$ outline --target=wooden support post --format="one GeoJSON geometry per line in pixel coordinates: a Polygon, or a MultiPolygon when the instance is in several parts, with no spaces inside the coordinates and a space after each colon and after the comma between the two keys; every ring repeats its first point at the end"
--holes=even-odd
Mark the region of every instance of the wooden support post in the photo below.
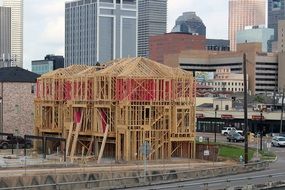
{"type": "Polygon", "coordinates": [[[105,130],[103,139],[100,150],[97,162],[97,164],[100,164],[102,156],[103,156],[103,154],[106,142],[109,128],[109,124],[107,124],[105,130]]]}
{"type": "Polygon", "coordinates": [[[81,122],[77,124],[75,133],[74,134],[72,145],[70,153],[71,161],[72,163],[74,159],[74,157],[73,159],[77,145],[78,136],[81,126],[81,122]]]}
{"type": "Polygon", "coordinates": [[[95,136],[94,149],[95,149],[94,152],[95,150],[94,154],[97,159],[99,155],[99,137],[95,136]]]}
{"type": "Polygon", "coordinates": [[[80,116],[80,122],[76,124],[76,128],[73,139],[71,150],[70,153],[71,161],[72,163],[74,159],[74,155],[76,150],[78,137],[80,129],[81,129],[83,117],[83,111],[81,111],[81,116],[80,114],[81,118],[80,116]]]}
{"type": "Polygon", "coordinates": [[[130,131],[126,131],[125,136],[125,142],[124,140],[125,148],[124,150],[125,154],[124,152],[125,160],[128,161],[130,160],[130,143],[131,145],[130,136],[130,131]]]}
{"type": "Polygon", "coordinates": [[[89,145],[87,153],[87,156],[90,156],[91,154],[94,141],[94,138],[96,137],[92,137],[92,139],[89,145]]]}
{"type": "Polygon", "coordinates": [[[71,123],[69,128],[69,132],[66,144],[66,154],[69,155],[69,152],[72,135],[73,129],[73,123],[71,123]]]}

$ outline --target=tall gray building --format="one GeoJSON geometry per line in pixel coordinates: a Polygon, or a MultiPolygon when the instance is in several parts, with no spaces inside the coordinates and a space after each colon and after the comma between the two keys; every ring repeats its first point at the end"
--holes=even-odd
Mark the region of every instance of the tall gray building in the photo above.
{"type": "Polygon", "coordinates": [[[0,5],[0,67],[7,66],[11,65],[10,64],[11,48],[11,8],[7,7],[1,7],[0,5]]]}
{"type": "Polygon", "coordinates": [[[167,0],[138,0],[138,56],[147,57],[149,56],[149,37],[166,33],[167,29],[167,0]]]}
{"type": "Polygon", "coordinates": [[[65,67],[74,64],[80,64],[93,65],[98,62],[102,63],[116,58],[131,57],[137,56],[137,28],[138,22],[137,18],[138,10],[137,0],[75,0],[77,1],[65,2],[65,67]]]}
{"type": "Polygon", "coordinates": [[[11,9],[11,57],[13,59],[14,65],[18,66],[19,67],[23,67],[23,20],[24,8],[23,1],[25,0],[3,0],[3,5],[6,7],[10,7],[11,9]]]}

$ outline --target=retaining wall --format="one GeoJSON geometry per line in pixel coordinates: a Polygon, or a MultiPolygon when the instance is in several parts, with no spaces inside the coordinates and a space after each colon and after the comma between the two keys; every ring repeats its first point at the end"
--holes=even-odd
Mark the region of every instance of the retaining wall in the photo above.
{"type": "Polygon", "coordinates": [[[100,173],[99,172],[93,173],[89,173],[54,175],[39,175],[3,177],[0,180],[0,190],[22,189],[27,188],[31,189],[50,190],[67,190],[88,189],[92,188],[101,189],[119,188],[140,186],[152,184],[158,184],[178,181],[199,179],[220,176],[226,176],[234,174],[252,172],[266,169],[270,164],[267,162],[262,162],[245,165],[236,165],[228,167],[222,167],[203,170],[197,170],[179,171],[175,170],[161,171],[148,171],[146,178],[143,171],[131,171],[100,173]]]}

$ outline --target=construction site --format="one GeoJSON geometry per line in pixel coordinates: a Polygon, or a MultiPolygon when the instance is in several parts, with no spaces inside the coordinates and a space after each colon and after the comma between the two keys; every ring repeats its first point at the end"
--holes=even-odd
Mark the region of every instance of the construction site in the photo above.
{"type": "MultiPolygon", "coordinates": [[[[35,105],[35,135],[43,136],[60,137],[66,139],[64,146],[66,156],[71,162],[81,159],[95,159],[99,163],[102,158],[111,158],[117,161],[132,161],[141,160],[145,157],[149,160],[155,160],[177,158],[195,158],[195,99],[196,91],[195,82],[192,73],[176,68],[169,67],[145,58],[128,58],[115,60],[99,66],[73,65],[69,67],[56,70],[42,75],[37,81],[35,105]]],[[[51,142],[47,145],[53,150],[55,144],[51,142]]]]}

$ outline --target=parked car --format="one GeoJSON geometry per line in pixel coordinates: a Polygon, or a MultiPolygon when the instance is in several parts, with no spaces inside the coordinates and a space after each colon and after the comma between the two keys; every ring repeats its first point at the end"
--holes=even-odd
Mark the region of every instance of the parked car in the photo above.
{"type": "Polygon", "coordinates": [[[241,130],[237,130],[236,128],[232,127],[227,127],[225,128],[221,131],[222,136],[223,135],[227,135],[231,133],[238,133],[243,134],[243,131],[241,130]]]}
{"type": "Polygon", "coordinates": [[[13,148],[17,148],[17,147],[17,143],[19,147],[18,148],[24,148],[25,144],[26,141],[26,148],[28,149],[32,148],[32,141],[27,139],[25,142],[25,139],[23,137],[19,136],[7,136],[6,140],[0,140],[0,148],[5,149],[12,148],[13,145],[13,148]]]}
{"type": "Polygon", "coordinates": [[[271,141],[272,146],[280,146],[278,147],[282,146],[285,146],[285,137],[281,136],[276,136],[272,138],[272,143],[271,141]]]}
{"type": "Polygon", "coordinates": [[[240,135],[242,134],[237,133],[233,133],[227,136],[227,140],[230,142],[244,142],[245,139],[244,136],[240,135]]]}
{"type": "MultiPolygon", "coordinates": [[[[255,139],[257,137],[260,137],[261,132],[259,131],[257,132],[255,132],[254,135],[255,139]]],[[[264,132],[263,131],[262,136],[266,136],[266,133],[264,132]]]]}

